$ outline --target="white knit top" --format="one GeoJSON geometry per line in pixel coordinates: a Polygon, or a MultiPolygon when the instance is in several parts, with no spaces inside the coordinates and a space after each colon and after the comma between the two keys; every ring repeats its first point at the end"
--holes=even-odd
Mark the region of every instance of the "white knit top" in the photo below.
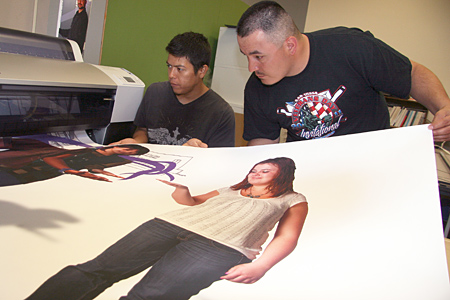
{"type": "Polygon", "coordinates": [[[219,194],[196,206],[191,206],[160,215],[159,218],[173,224],[240,251],[250,259],[255,259],[262,249],[261,247],[269,236],[269,232],[281,218],[287,209],[294,205],[302,202],[306,202],[306,198],[301,194],[295,192],[287,194],[274,198],[265,199],[244,197],[240,194],[240,190],[235,191],[228,187],[217,190],[219,194]]]}

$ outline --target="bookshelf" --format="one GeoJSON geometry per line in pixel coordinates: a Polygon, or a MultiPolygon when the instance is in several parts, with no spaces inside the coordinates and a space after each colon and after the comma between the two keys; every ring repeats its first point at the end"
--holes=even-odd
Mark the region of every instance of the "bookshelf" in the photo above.
{"type": "Polygon", "coordinates": [[[389,95],[385,95],[386,103],[387,103],[390,116],[390,123],[391,127],[401,127],[417,125],[423,124],[427,122],[427,116],[428,112],[427,108],[418,102],[411,98],[409,99],[402,99],[394,97],[389,95]]]}

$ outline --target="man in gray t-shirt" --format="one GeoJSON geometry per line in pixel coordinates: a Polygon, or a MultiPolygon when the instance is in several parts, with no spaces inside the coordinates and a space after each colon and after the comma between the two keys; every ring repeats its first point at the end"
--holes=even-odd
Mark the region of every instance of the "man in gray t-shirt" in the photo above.
{"type": "Polygon", "coordinates": [[[204,84],[203,79],[208,70],[211,57],[211,50],[208,41],[202,34],[189,32],[175,36],[166,47],[168,54],[167,64],[169,81],[156,83],[149,86],[138,110],[134,123],[137,127],[132,138],[127,138],[112,144],[147,143],[174,145],[184,145],[202,147],[233,147],[235,142],[235,126],[234,113],[230,105],[217,94],[204,84]]]}

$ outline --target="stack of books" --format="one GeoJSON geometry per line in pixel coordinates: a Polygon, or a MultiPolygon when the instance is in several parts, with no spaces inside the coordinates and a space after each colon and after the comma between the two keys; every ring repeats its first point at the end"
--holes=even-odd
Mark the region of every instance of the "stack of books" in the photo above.
{"type": "Polygon", "coordinates": [[[391,127],[403,127],[422,124],[424,123],[426,118],[427,112],[425,111],[414,110],[409,108],[398,106],[388,106],[390,117],[390,123],[391,127]]]}

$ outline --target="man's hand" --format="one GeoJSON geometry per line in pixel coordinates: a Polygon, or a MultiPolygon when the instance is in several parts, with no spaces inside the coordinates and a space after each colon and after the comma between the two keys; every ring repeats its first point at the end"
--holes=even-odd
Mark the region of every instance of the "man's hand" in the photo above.
{"type": "Polygon", "coordinates": [[[450,139],[450,106],[446,106],[441,109],[437,111],[432,122],[429,126],[429,128],[433,130],[433,133],[434,141],[440,142],[445,141],[449,141],[450,139]]]}
{"type": "Polygon", "coordinates": [[[410,94],[412,98],[426,107],[430,112],[434,114],[434,119],[430,125],[429,128],[433,130],[433,134],[434,140],[438,142],[443,141],[450,141],[450,99],[438,77],[431,71],[424,66],[411,60],[412,67],[411,76],[411,89],[410,94]]]}
{"type": "Polygon", "coordinates": [[[184,144],[182,145],[184,146],[188,146],[204,148],[208,148],[208,145],[200,140],[195,138],[192,138],[184,144]]]}
{"type": "Polygon", "coordinates": [[[119,141],[111,143],[108,145],[112,145],[129,144],[138,144],[139,142],[133,138],[127,138],[123,139],[119,141]]]}

